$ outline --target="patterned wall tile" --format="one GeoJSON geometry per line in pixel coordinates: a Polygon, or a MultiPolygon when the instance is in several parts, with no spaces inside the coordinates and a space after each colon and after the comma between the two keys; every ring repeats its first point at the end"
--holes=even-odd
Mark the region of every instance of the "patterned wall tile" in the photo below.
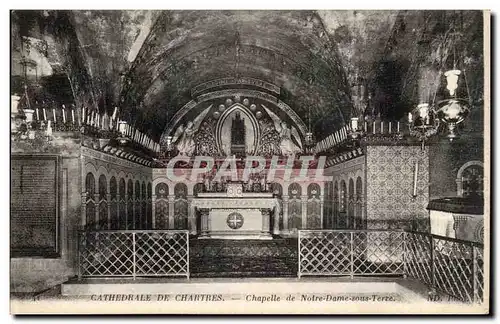
{"type": "Polygon", "coordinates": [[[368,228],[411,228],[414,220],[428,219],[428,213],[426,209],[429,198],[429,157],[427,147],[423,152],[420,146],[369,146],[367,150],[366,158],[367,162],[367,222],[368,228]],[[412,197],[414,182],[415,163],[418,159],[417,197],[412,197]]]}

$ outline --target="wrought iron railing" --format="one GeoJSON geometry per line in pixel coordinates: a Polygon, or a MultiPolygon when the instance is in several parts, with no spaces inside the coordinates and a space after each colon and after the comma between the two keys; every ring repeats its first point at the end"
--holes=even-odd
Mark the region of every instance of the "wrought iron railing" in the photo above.
{"type": "MultiPolygon", "coordinates": [[[[484,273],[483,246],[479,244],[430,234],[397,230],[300,230],[298,237],[298,276],[331,276],[396,275],[414,278],[426,284],[433,289],[449,295],[458,300],[470,303],[483,301],[484,289],[484,273]]],[[[190,276],[189,252],[189,232],[181,230],[88,230],[79,232],[79,277],[124,277],[151,276],[190,276]]]]}
{"type": "Polygon", "coordinates": [[[401,275],[417,279],[438,291],[445,293],[458,300],[466,302],[482,302],[484,289],[483,246],[476,243],[424,233],[399,231],[395,230],[300,230],[298,240],[299,259],[298,276],[343,275],[355,276],[366,275],[401,275]]]}
{"type": "Polygon", "coordinates": [[[477,243],[424,233],[406,232],[407,260],[407,275],[420,280],[439,291],[443,292],[458,300],[466,302],[481,302],[483,299],[484,281],[483,258],[483,245],[477,243]]]}
{"type": "Polygon", "coordinates": [[[404,231],[352,230],[300,230],[298,239],[299,249],[299,267],[298,276],[309,275],[348,275],[352,277],[356,275],[387,275],[404,274],[404,231]]]}
{"type": "Polygon", "coordinates": [[[189,231],[173,230],[103,230],[97,231],[93,230],[79,231],[79,277],[124,277],[151,276],[185,276],[189,279],[189,231]]]}

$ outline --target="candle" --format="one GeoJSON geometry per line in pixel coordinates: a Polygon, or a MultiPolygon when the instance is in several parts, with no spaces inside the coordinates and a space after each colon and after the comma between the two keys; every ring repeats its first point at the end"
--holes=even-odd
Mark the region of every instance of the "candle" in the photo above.
{"type": "Polygon", "coordinates": [[[400,130],[400,123],[398,120],[397,125],[397,131],[399,134],[400,130]]]}
{"type": "Polygon", "coordinates": [[[35,108],[37,120],[40,120],[39,115],[39,111],[37,107],[36,110],[35,108]]]}
{"type": "Polygon", "coordinates": [[[53,112],[54,124],[56,121],[56,112],[55,108],[53,108],[53,112]]]}
{"type": "Polygon", "coordinates": [[[376,132],[376,123],[374,120],[372,125],[373,127],[373,134],[377,133],[376,132]]]}
{"type": "Polygon", "coordinates": [[[116,117],[118,108],[116,107],[115,107],[112,117],[112,119],[115,119],[116,117]]]}
{"type": "Polygon", "coordinates": [[[65,110],[64,104],[62,108],[63,123],[66,123],[66,119],[65,110]]]}
{"type": "Polygon", "coordinates": [[[72,122],[75,123],[74,109],[71,110],[72,116],[72,122]]]}
{"type": "Polygon", "coordinates": [[[82,114],[81,118],[83,123],[86,123],[85,114],[85,107],[82,106],[82,114]]]}
{"type": "Polygon", "coordinates": [[[367,123],[365,120],[364,125],[364,130],[366,133],[367,129],[367,123]]]}
{"type": "Polygon", "coordinates": [[[354,131],[356,131],[358,127],[358,120],[359,118],[354,117],[352,118],[351,119],[351,129],[354,131]]]}
{"type": "Polygon", "coordinates": [[[391,133],[392,124],[390,121],[389,124],[389,128],[388,131],[390,135],[391,133]]]}
{"type": "Polygon", "coordinates": [[[382,135],[384,132],[383,121],[381,121],[380,126],[381,124],[381,128],[380,131],[382,135]]]}
{"type": "Polygon", "coordinates": [[[410,113],[408,113],[408,120],[411,124],[412,120],[412,114],[410,113]]]}
{"type": "Polygon", "coordinates": [[[418,160],[415,161],[414,178],[413,195],[415,198],[417,195],[417,186],[418,170],[418,160]]]}
{"type": "Polygon", "coordinates": [[[47,120],[46,111],[45,107],[44,109],[43,107],[43,111],[44,121],[46,121],[47,120]]]}

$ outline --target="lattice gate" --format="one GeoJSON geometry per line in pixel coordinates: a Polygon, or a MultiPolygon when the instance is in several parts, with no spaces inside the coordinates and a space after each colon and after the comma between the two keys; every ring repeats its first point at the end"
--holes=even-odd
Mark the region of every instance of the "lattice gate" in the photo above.
{"type": "Polygon", "coordinates": [[[309,275],[348,275],[352,277],[356,275],[404,275],[404,231],[332,230],[328,231],[300,230],[299,235],[299,265],[298,276],[309,275]]]}
{"type": "Polygon", "coordinates": [[[79,239],[79,277],[124,277],[149,276],[185,276],[189,279],[189,231],[155,230],[129,230],[111,231],[81,231],[79,239]]]}

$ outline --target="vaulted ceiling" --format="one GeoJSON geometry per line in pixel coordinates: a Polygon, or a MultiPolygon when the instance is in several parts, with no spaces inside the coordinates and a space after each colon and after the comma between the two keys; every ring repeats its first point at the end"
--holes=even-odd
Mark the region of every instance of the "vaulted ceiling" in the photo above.
{"type": "MultiPolygon", "coordinates": [[[[226,77],[251,77],[275,84],[281,88],[280,99],[289,105],[312,129],[318,139],[341,127],[350,116],[353,109],[351,87],[360,78],[373,81],[385,77],[395,71],[383,71],[387,59],[400,61],[411,58],[423,31],[422,23],[434,26],[439,19],[429,20],[426,12],[370,11],[263,11],[60,11],[14,12],[13,40],[16,33],[50,40],[48,56],[59,54],[60,59],[48,59],[56,68],[58,64],[72,67],[63,70],[85,76],[72,78],[82,94],[91,93],[83,102],[111,112],[116,104],[122,109],[123,116],[158,139],[175,112],[192,99],[190,90],[200,83],[226,77]]],[[[410,70],[411,62],[402,64],[402,73],[410,70]]]]}

